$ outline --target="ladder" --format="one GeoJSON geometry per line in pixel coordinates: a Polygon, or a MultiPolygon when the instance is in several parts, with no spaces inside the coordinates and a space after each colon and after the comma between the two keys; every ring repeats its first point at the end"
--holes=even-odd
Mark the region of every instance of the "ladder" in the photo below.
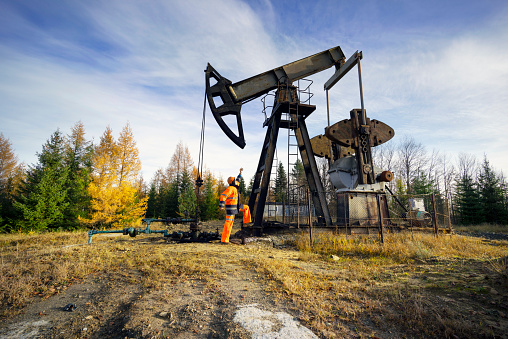
{"type": "Polygon", "coordinates": [[[260,157],[254,179],[252,191],[249,200],[249,207],[254,213],[253,228],[263,229],[263,214],[269,189],[270,177],[278,135],[280,128],[292,129],[297,142],[296,145],[302,158],[302,162],[316,212],[319,224],[329,226],[332,224],[322,185],[320,179],[305,122],[305,118],[315,110],[315,106],[306,104],[301,104],[298,99],[296,86],[286,84],[277,89],[275,101],[271,116],[265,120],[264,126],[267,127],[267,130],[260,157]],[[283,113],[290,118],[282,120],[283,113]]]}

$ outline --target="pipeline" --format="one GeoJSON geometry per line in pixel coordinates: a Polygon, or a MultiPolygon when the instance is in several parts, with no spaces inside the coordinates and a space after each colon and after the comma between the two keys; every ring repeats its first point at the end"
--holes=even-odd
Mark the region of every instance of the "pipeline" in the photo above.
{"type": "Polygon", "coordinates": [[[202,232],[201,228],[199,223],[196,223],[196,219],[168,218],[162,219],[145,218],[141,220],[147,224],[145,229],[131,227],[120,230],[90,230],[88,233],[88,244],[91,244],[93,235],[95,234],[116,233],[120,233],[134,237],[142,233],[147,234],[151,234],[158,233],[171,240],[182,242],[206,242],[219,239],[218,228],[216,232],[202,232]],[[152,230],[149,225],[153,222],[163,222],[176,224],[186,222],[191,222],[190,228],[189,232],[176,231],[171,233],[166,230],[152,230]]]}

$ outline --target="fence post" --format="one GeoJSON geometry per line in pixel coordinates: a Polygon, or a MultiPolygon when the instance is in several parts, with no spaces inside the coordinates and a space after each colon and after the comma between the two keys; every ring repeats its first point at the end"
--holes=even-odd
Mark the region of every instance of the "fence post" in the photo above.
{"type": "Polygon", "coordinates": [[[311,206],[310,195],[310,191],[308,187],[307,189],[308,206],[309,216],[309,227],[310,243],[311,249],[312,247],[313,242],[312,235],[312,217],[311,206]]]}
{"type": "Polygon", "coordinates": [[[285,199],[283,194],[282,199],[282,224],[286,225],[285,224],[285,199]]]}
{"type": "Polygon", "coordinates": [[[445,198],[447,210],[448,222],[448,228],[451,234],[451,232],[452,228],[451,223],[450,206],[448,198],[445,198]]]}
{"type": "Polygon", "coordinates": [[[435,195],[433,192],[431,195],[431,200],[433,211],[434,228],[434,232],[437,237],[438,234],[438,227],[437,214],[435,200],[435,195]]]}
{"type": "Polygon", "coordinates": [[[379,222],[379,226],[380,230],[379,231],[381,239],[381,243],[385,244],[384,243],[384,234],[382,218],[382,213],[380,203],[380,198],[379,194],[376,194],[378,207],[379,222]]]}

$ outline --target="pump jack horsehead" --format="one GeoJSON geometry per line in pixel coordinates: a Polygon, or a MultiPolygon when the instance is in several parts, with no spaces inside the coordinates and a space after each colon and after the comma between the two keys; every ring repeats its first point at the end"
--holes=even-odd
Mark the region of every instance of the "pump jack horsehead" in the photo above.
{"type": "MultiPolygon", "coordinates": [[[[356,51],[347,61],[342,49],[338,46],[234,83],[222,76],[209,64],[205,70],[206,96],[209,106],[216,121],[225,134],[238,146],[243,149],[246,145],[244,137],[241,115],[242,104],[275,90],[275,97],[272,111],[263,124],[267,129],[248,204],[253,216],[253,233],[259,234],[263,228],[263,214],[268,192],[278,133],[281,128],[294,130],[318,225],[322,227],[335,227],[352,221],[339,217],[334,221],[330,215],[324,191],[317,167],[315,157],[326,157],[331,164],[329,173],[331,180],[337,190],[337,199],[353,197],[365,200],[365,205],[371,207],[366,213],[377,216],[377,226],[380,220],[389,218],[385,195],[379,199],[384,192],[384,183],[394,178],[390,171],[381,171],[373,166],[371,148],[387,141],[394,136],[394,130],[382,122],[368,119],[363,104],[360,61],[363,53],[356,51]],[[303,78],[335,66],[335,72],[325,85],[328,99],[328,91],[357,64],[358,68],[360,88],[361,108],[351,110],[350,119],[343,120],[325,128],[325,134],[310,139],[305,121],[317,107],[300,102],[299,90],[293,83],[303,78]],[[222,118],[232,114],[236,119],[238,134],[234,133],[222,118]],[[372,198],[379,203],[372,209],[372,198]],[[210,79],[217,81],[212,86],[210,79]],[[282,119],[283,113],[289,118],[282,119]],[[215,104],[222,101],[220,105],[215,104]]],[[[348,210],[342,215],[350,215],[352,210],[348,210]]]]}

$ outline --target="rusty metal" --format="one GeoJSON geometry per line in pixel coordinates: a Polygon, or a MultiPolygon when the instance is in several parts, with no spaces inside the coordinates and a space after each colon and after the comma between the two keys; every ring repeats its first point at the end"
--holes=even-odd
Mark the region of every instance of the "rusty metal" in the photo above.
{"type": "Polygon", "coordinates": [[[333,142],[329,139],[324,135],[318,135],[314,137],[310,140],[312,147],[315,156],[320,157],[324,157],[327,159],[334,160],[350,155],[354,154],[354,150],[350,147],[341,146],[333,142]]]}
{"type": "Polygon", "coordinates": [[[390,171],[384,171],[379,175],[378,175],[376,179],[381,182],[390,182],[393,180],[394,176],[392,172],[390,171]]]}
{"type": "MultiPolygon", "coordinates": [[[[340,145],[346,147],[354,147],[357,143],[354,139],[358,133],[354,131],[355,127],[351,119],[346,119],[336,123],[325,129],[325,134],[327,138],[340,145]]],[[[369,140],[372,147],[378,146],[392,139],[394,135],[394,131],[391,127],[384,123],[375,119],[371,120],[367,117],[367,125],[369,126],[370,130],[369,140]]]]}
{"type": "Polygon", "coordinates": [[[337,224],[345,227],[356,228],[367,228],[371,227],[375,229],[378,228],[380,223],[385,227],[390,226],[388,205],[385,197],[382,194],[378,199],[378,193],[346,191],[337,193],[337,198],[338,202],[337,207],[337,224]]]}
{"type": "Polygon", "coordinates": [[[281,83],[290,84],[305,77],[329,68],[335,65],[337,66],[344,62],[345,57],[340,47],[338,46],[330,49],[282,66],[241,81],[233,83],[228,79],[222,76],[208,63],[205,73],[206,96],[211,110],[214,117],[220,127],[229,138],[238,146],[243,149],[246,145],[244,135],[240,111],[243,103],[263,95],[275,89],[280,88],[281,83]],[[224,121],[223,116],[232,115],[236,117],[238,134],[235,134],[224,121]],[[215,99],[220,99],[221,103],[216,106],[215,99]],[[211,78],[215,80],[215,85],[210,82],[211,78]]]}
{"type": "Polygon", "coordinates": [[[371,148],[379,145],[391,139],[394,135],[393,129],[387,125],[377,120],[371,120],[366,117],[365,109],[354,109],[350,111],[351,119],[343,120],[329,127],[325,128],[325,134],[328,139],[340,145],[354,149],[358,166],[359,184],[374,184],[376,181],[374,175],[371,148]]]}
{"type": "Polygon", "coordinates": [[[310,140],[314,154],[319,157],[324,157],[327,159],[332,159],[333,153],[332,155],[332,150],[330,146],[330,140],[323,135],[317,135],[310,140]]]}
{"type": "MultiPolygon", "coordinates": [[[[381,196],[378,193],[377,195],[377,200],[379,219],[379,230],[381,241],[381,243],[384,243],[384,233],[383,220],[381,206],[381,201],[384,197],[385,200],[385,195],[381,196]]],[[[385,206],[386,204],[386,199],[385,201],[385,206]]]]}
{"type": "Polygon", "coordinates": [[[361,50],[360,52],[356,51],[346,62],[340,65],[337,69],[335,73],[324,85],[324,89],[327,90],[331,89],[342,77],[346,74],[361,60],[363,56],[361,50]]]}
{"type": "MultiPolygon", "coordinates": [[[[354,182],[343,188],[355,190],[358,184],[365,185],[357,189],[364,192],[348,192],[354,200],[354,194],[363,194],[362,199],[368,214],[377,215],[382,225],[389,217],[386,201],[386,197],[381,198],[377,195],[384,191],[384,183],[392,180],[393,174],[387,171],[383,173],[373,166],[371,148],[381,144],[392,138],[394,134],[393,129],[381,122],[367,118],[364,106],[361,67],[362,52],[356,52],[346,61],[342,51],[338,46],[235,83],[223,77],[209,64],[205,71],[206,87],[206,97],[215,119],[221,128],[231,140],[241,148],[245,148],[245,142],[240,111],[243,104],[272,90],[276,90],[271,115],[265,115],[264,126],[268,128],[255,175],[249,204],[254,216],[254,228],[263,228],[263,213],[266,202],[271,171],[279,128],[286,128],[294,131],[300,153],[317,219],[319,226],[333,226],[315,157],[325,157],[331,161],[344,158],[355,167],[349,170],[354,182]],[[305,120],[315,109],[314,105],[300,103],[299,90],[292,82],[326,69],[335,65],[336,72],[325,84],[327,99],[328,125],[324,134],[310,139],[308,133],[305,120]],[[328,90],[333,86],[356,65],[358,66],[361,108],[352,110],[348,119],[330,126],[328,90]],[[232,115],[236,117],[238,133],[234,133],[224,121],[223,116],[232,115]],[[215,85],[210,80],[216,80],[215,85]]],[[[356,209],[345,206],[349,213],[357,213],[356,209]]]]}

